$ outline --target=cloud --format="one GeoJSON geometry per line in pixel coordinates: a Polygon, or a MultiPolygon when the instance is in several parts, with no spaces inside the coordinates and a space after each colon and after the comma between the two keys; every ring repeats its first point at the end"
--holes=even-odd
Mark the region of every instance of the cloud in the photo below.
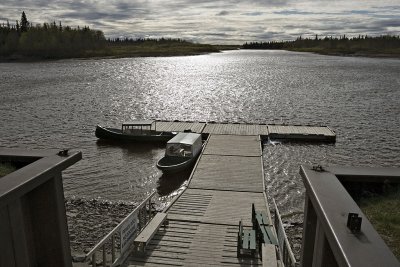
{"type": "Polygon", "coordinates": [[[77,1],[55,0],[1,0],[0,5],[1,15],[0,22],[19,20],[21,12],[25,10],[30,21],[34,23],[61,21],[64,25],[81,26],[85,25],[102,30],[107,37],[140,37],[144,36],[182,38],[194,41],[212,43],[234,43],[239,44],[249,41],[283,40],[294,39],[301,35],[325,35],[360,34],[377,35],[386,33],[400,34],[399,16],[400,6],[397,0],[383,0],[378,3],[374,0],[355,0],[351,1],[341,0],[331,1],[325,0],[194,0],[91,0],[77,1]]]}
{"type": "Polygon", "coordinates": [[[241,15],[250,16],[260,16],[264,14],[263,12],[247,12],[249,13],[244,13],[241,15]]]}
{"type": "Polygon", "coordinates": [[[224,10],[222,12],[221,10],[218,14],[217,12],[217,16],[225,16],[229,14],[229,12],[224,10]]]}

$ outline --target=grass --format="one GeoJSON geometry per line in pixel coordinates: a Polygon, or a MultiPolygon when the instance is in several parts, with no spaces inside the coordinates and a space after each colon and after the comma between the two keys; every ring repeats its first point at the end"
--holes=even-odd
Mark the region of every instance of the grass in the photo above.
{"type": "Polygon", "coordinates": [[[8,174],[16,170],[16,168],[12,165],[8,163],[0,163],[0,178],[7,175],[8,174]]]}
{"type": "Polygon", "coordinates": [[[383,195],[366,198],[361,199],[360,203],[360,207],[374,227],[381,236],[385,242],[399,260],[400,260],[400,193],[400,187],[398,187],[389,193],[383,195]]]}

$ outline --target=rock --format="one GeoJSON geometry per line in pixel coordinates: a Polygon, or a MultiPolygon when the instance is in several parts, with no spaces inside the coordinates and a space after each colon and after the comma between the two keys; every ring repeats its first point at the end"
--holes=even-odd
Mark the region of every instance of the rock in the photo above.
{"type": "Polygon", "coordinates": [[[78,215],[75,213],[70,212],[66,212],[67,217],[74,218],[78,215]]]}
{"type": "Polygon", "coordinates": [[[302,249],[301,248],[301,245],[299,244],[293,244],[293,249],[298,250],[302,249]]]}
{"type": "Polygon", "coordinates": [[[75,255],[72,255],[72,261],[75,262],[84,262],[86,259],[86,255],[84,254],[79,254],[75,255]]]}
{"type": "Polygon", "coordinates": [[[294,238],[296,239],[300,239],[301,240],[302,239],[302,235],[298,234],[300,235],[295,235],[294,238]]]}

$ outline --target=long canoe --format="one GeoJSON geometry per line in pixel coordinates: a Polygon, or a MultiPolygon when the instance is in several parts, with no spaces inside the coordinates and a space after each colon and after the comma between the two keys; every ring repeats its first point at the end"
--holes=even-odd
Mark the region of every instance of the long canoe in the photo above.
{"type": "Polygon", "coordinates": [[[124,132],[120,129],[114,128],[107,128],[97,125],[96,127],[95,134],[97,138],[102,139],[113,140],[118,141],[141,142],[166,142],[175,136],[177,134],[170,132],[161,132],[150,130],[145,130],[139,131],[134,133],[124,132]]]}

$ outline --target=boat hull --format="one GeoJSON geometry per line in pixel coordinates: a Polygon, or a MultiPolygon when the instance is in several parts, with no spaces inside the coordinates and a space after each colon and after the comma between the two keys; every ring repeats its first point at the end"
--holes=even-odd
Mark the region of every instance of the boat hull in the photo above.
{"type": "Polygon", "coordinates": [[[164,173],[168,174],[173,173],[177,173],[182,172],[190,168],[195,164],[197,157],[188,158],[172,157],[162,157],[157,163],[157,168],[161,170],[164,173]]]}
{"type": "Polygon", "coordinates": [[[122,133],[121,129],[111,128],[107,128],[97,125],[95,132],[95,136],[100,139],[113,140],[117,141],[138,142],[156,142],[160,143],[161,142],[165,143],[169,140],[175,136],[175,134],[168,132],[154,132],[154,131],[150,134],[143,135],[139,134],[132,134],[122,133]]]}

